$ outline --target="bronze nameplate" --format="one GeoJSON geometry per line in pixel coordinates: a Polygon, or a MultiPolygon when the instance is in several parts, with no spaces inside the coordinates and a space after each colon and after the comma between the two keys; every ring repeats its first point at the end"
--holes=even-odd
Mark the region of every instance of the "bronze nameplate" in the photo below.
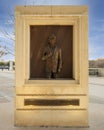
{"type": "Polygon", "coordinates": [[[69,105],[78,106],[80,105],[79,100],[80,99],[69,99],[71,100],[67,99],[24,99],[24,105],[28,105],[41,106],[65,106],[69,105]]]}

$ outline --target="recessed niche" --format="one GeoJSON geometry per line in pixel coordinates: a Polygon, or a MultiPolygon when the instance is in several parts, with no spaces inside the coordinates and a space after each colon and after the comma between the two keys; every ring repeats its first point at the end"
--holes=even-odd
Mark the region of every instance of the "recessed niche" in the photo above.
{"type": "Polygon", "coordinates": [[[60,72],[59,74],[58,72],[58,78],[56,79],[72,79],[73,77],[73,26],[71,25],[64,25],[66,26],[60,25],[31,25],[30,28],[30,79],[42,79],[46,78],[45,69],[45,63],[46,62],[42,61],[42,54],[44,49],[48,42],[48,39],[49,35],[54,33],[56,37],[56,42],[57,46],[61,48],[62,56],[62,68],[60,72]]]}

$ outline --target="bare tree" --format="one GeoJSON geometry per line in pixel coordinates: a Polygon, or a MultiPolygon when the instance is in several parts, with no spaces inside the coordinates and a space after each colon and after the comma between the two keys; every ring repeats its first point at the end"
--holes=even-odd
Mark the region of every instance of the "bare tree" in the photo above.
{"type": "Polygon", "coordinates": [[[6,47],[0,46],[0,58],[3,56],[8,54],[9,53],[6,47]]]}
{"type": "Polygon", "coordinates": [[[5,19],[1,19],[3,24],[4,25],[0,26],[0,34],[2,34],[0,41],[0,58],[5,55],[11,54],[10,55],[14,56],[14,51],[15,39],[14,30],[15,18],[13,14],[11,13],[13,13],[11,9],[9,8],[11,7],[6,7],[9,5],[5,5],[5,9],[7,13],[7,16],[6,14],[5,19]]]}

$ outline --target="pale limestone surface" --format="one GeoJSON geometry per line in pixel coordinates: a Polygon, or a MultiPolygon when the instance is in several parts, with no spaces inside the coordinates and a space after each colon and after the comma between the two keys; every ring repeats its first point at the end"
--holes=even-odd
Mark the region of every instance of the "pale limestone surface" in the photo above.
{"type": "Polygon", "coordinates": [[[15,82],[16,90],[15,88],[16,93],[15,118],[15,124],[18,126],[88,126],[88,70],[88,8],[85,6],[35,6],[31,7],[27,6],[28,7],[16,7],[16,12],[15,10],[16,16],[16,77],[15,82]],[[29,80],[30,69],[30,51],[29,53],[30,47],[30,34],[29,36],[30,29],[30,25],[73,25],[73,80],[37,80],[32,80],[34,81],[29,80]],[[24,106],[24,99],[28,98],[45,99],[76,99],[76,98],[80,100],[80,106],[73,106],[69,105],[69,106],[52,107],[48,106],[44,107],[36,106],[24,106]]]}

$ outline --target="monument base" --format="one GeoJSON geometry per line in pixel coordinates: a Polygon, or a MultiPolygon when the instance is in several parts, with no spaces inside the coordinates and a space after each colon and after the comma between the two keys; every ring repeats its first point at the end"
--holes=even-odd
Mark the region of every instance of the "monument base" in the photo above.
{"type": "Polygon", "coordinates": [[[84,110],[27,110],[19,111],[20,110],[16,111],[16,116],[15,125],[18,126],[65,126],[69,127],[73,126],[88,127],[88,111],[84,110]]]}

